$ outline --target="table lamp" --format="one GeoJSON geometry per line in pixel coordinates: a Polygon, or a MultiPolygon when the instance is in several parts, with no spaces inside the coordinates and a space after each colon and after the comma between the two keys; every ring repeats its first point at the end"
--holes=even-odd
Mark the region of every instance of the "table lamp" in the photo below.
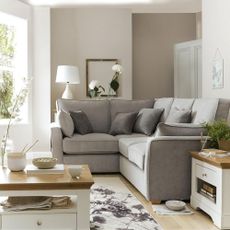
{"type": "Polygon", "coordinates": [[[57,83],[66,83],[66,87],[64,92],[62,96],[62,98],[67,99],[73,99],[73,95],[70,88],[70,84],[80,84],[80,80],[79,71],[78,67],[74,66],[66,65],[59,65],[57,69],[56,80],[57,83]]]}

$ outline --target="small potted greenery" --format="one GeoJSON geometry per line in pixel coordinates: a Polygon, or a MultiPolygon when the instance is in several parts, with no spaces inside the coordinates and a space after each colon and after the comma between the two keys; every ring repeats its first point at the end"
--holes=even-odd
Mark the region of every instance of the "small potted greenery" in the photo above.
{"type": "Polygon", "coordinates": [[[218,120],[211,123],[208,123],[204,124],[204,127],[207,131],[209,137],[210,137],[209,141],[210,143],[210,147],[214,148],[218,148],[222,150],[229,151],[230,151],[230,128],[229,124],[225,121],[221,120],[218,120]]]}

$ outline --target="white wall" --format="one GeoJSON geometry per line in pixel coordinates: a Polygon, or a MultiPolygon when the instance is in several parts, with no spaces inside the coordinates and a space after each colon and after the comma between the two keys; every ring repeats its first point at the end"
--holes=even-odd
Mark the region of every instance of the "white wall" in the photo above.
{"type": "Polygon", "coordinates": [[[37,139],[40,141],[34,149],[35,150],[45,151],[49,150],[50,142],[50,109],[51,105],[50,100],[50,9],[46,7],[34,7],[33,10],[33,95],[32,99],[33,109],[33,120],[32,118],[33,126],[33,139],[37,139]]]}
{"type": "Polygon", "coordinates": [[[230,17],[230,0],[203,0],[202,7],[202,38],[203,36],[202,45],[202,51],[203,55],[202,59],[203,67],[203,80],[202,97],[217,97],[230,98],[230,31],[229,27],[230,17]],[[217,49],[219,49],[224,60],[224,89],[212,89],[212,63],[217,49]]]}
{"type": "Polygon", "coordinates": [[[124,70],[123,75],[120,79],[121,83],[121,96],[125,98],[132,98],[132,35],[131,12],[129,9],[94,9],[86,8],[58,9],[51,9],[51,41],[52,79],[52,109],[55,109],[55,100],[61,97],[65,85],[56,84],[55,81],[57,64],[69,64],[76,65],[80,68],[81,84],[72,86],[74,93],[76,99],[84,99],[86,96],[86,91],[85,60],[88,58],[118,58],[123,66],[124,70]]]}

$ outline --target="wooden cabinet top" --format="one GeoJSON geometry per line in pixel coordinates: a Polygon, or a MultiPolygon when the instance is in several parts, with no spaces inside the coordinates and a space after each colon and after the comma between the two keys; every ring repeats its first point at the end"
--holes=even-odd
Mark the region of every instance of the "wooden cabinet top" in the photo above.
{"type": "Polygon", "coordinates": [[[199,160],[207,163],[220,168],[226,169],[230,169],[230,156],[224,157],[207,157],[199,154],[199,152],[191,152],[192,157],[199,160]]]}
{"type": "Polygon", "coordinates": [[[7,169],[0,169],[0,190],[41,190],[46,189],[50,190],[61,189],[89,189],[94,182],[90,171],[88,165],[82,165],[82,171],[81,175],[79,179],[73,179],[68,171],[68,166],[65,166],[65,170],[64,174],[39,174],[35,175],[35,174],[28,175],[25,171],[19,172],[11,172],[7,169]]]}

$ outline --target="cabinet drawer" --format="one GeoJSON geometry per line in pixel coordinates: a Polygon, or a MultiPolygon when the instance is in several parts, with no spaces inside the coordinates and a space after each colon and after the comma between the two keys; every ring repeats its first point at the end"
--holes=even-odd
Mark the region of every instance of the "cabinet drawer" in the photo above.
{"type": "Polygon", "coordinates": [[[76,230],[76,214],[72,213],[68,214],[64,214],[59,214],[28,214],[16,214],[2,215],[2,229],[7,230],[28,230],[39,229],[52,230],[56,229],[69,230],[76,230]]]}
{"type": "Polygon", "coordinates": [[[202,166],[198,164],[196,164],[196,177],[200,178],[200,179],[209,183],[213,185],[217,186],[218,180],[217,172],[204,166],[202,166]]]}

